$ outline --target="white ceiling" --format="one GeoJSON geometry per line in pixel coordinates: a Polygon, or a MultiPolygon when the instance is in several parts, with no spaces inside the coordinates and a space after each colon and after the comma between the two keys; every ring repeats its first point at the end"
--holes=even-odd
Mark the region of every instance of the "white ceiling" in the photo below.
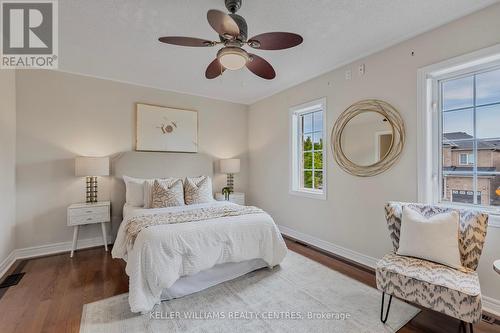
{"type": "Polygon", "coordinates": [[[243,5],[238,13],[246,19],[249,27],[249,36],[272,31],[287,31],[302,34],[305,42],[296,48],[278,51],[256,50],[252,51],[268,60],[275,68],[278,77],[271,81],[258,78],[246,69],[238,71],[226,71],[222,77],[214,80],[207,80],[204,76],[206,67],[214,58],[218,48],[190,48],[166,45],[157,41],[158,37],[169,35],[182,35],[216,40],[217,36],[206,20],[207,9],[225,10],[224,0],[59,0],[59,68],[64,71],[79,73],[153,87],[247,104],[251,103],[326,72],[342,64],[428,30],[492,4],[498,0],[273,0],[243,0],[243,5]]]}

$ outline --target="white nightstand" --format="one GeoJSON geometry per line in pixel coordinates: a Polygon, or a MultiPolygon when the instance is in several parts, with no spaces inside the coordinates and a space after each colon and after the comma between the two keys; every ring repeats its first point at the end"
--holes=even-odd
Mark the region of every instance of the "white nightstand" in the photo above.
{"type": "Polygon", "coordinates": [[[74,226],[73,242],[70,256],[73,257],[74,252],[76,249],[79,226],[81,225],[101,223],[101,225],[103,240],[106,252],[108,251],[107,244],[107,239],[105,223],[110,222],[110,201],[101,201],[103,202],[91,203],[80,203],[69,206],[67,210],[67,226],[74,226]]]}
{"type": "MultiPolygon", "coordinates": [[[[233,203],[241,205],[245,205],[245,194],[240,192],[234,192],[229,195],[229,201],[233,203]]],[[[215,199],[218,201],[225,201],[225,198],[224,194],[220,193],[216,193],[215,195],[215,199]]]]}

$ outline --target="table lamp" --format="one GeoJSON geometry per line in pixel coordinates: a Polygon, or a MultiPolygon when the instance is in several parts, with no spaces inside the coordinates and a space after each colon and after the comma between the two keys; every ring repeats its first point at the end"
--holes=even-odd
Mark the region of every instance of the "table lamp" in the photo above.
{"type": "Polygon", "coordinates": [[[98,190],[97,181],[97,176],[109,176],[109,157],[86,157],[82,156],[80,157],[76,157],[75,162],[75,176],[86,177],[86,203],[97,203],[97,194],[98,190]]]}
{"type": "Polygon", "coordinates": [[[227,174],[227,186],[231,194],[233,192],[234,180],[234,174],[240,172],[240,159],[225,159],[220,161],[220,169],[221,173],[223,173],[227,174]]]}

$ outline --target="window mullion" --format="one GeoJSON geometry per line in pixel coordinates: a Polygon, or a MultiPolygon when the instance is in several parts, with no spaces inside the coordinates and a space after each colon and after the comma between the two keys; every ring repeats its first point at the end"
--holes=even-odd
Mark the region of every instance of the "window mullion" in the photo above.
{"type": "Polygon", "coordinates": [[[477,174],[478,152],[477,132],[476,123],[476,75],[473,75],[473,138],[474,136],[473,143],[473,153],[474,157],[473,172],[473,202],[476,206],[478,204],[477,200],[478,180],[477,174]]]}
{"type": "Polygon", "coordinates": [[[437,195],[433,200],[433,202],[437,202],[441,201],[443,195],[445,196],[442,192],[446,193],[447,189],[444,187],[443,176],[443,135],[444,131],[443,120],[443,102],[442,97],[443,93],[442,82],[438,81],[434,81],[435,87],[433,90],[433,102],[432,115],[433,123],[437,122],[436,126],[438,134],[436,140],[436,145],[431,149],[437,149],[432,155],[437,160],[432,162],[432,168],[437,168],[432,172],[433,182],[433,197],[437,195]]]}
{"type": "Polygon", "coordinates": [[[312,124],[311,129],[312,127],[311,140],[311,145],[312,143],[311,151],[312,175],[311,173],[312,180],[311,178],[312,189],[315,189],[315,149],[314,145],[315,127],[315,118],[316,112],[313,112],[312,115],[312,124]]]}
{"type": "Polygon", "coordinates": [[[299,162],[298,160],[299,168],[298,167],[299,174],[299,187],[302,188],[304,187],[304,161],[303,132],[303,115],[299,115],[298,118],[299,123],[298,138],[299,145],[298,146],[298,156],[299,162]]]}

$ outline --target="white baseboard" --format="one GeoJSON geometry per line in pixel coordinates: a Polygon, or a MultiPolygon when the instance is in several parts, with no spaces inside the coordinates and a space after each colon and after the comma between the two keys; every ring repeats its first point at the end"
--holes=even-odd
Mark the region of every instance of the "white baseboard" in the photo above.
{"type": "MultiPolygon", "coordinates": [[[[55,243],[19,249],[14,249],[0,264],[0,278],[4,276],[4,275],[15,262],[17,260],[37,257],[71,251],[72,247],[72,242],[65,242],[55,243]]],[[[103,241],[102,237],[96,237],[94,238],[77,240],[77,249],[81,249],[103,245],[103,241]]],[[[108,234],[108,244],[111,244],[111,236],[108,234]]]]}
{"type": "Polygon", "coordinates": [[[14,263],[15,261],[16,260],[14,251],[11,251],[7,257],[0,263],[0,280],[14,263]]]}
{"type": "Polygon", "coordinates": [[[288,227],[281,225],[277,225],[282,234],[286,235],[303,242],[347,259],[361,264],[369,267],[375,269],[376,265],[379,259],[360,253],[315,237],[298,231],[288,227]]]}
{"type": "Polygon", "coordinates": [[[485,311],[496,316],[496,317],[500,318],[500,300],[496,299],[486,296],[483,295],[482,298],[483,307],[484,311],[485,311]]]}
{"type": "MultiPolygon", "coordinates": [[[[379,259],[354,251],[332,243],[304,233],[282,225],[277,225],[282,234],[316,247],[320,249],[372,268],[375,268],[379,259]]],[[[500,318],[500,300],[483,295],[482,298],[483,310],[500,318]]]]}

